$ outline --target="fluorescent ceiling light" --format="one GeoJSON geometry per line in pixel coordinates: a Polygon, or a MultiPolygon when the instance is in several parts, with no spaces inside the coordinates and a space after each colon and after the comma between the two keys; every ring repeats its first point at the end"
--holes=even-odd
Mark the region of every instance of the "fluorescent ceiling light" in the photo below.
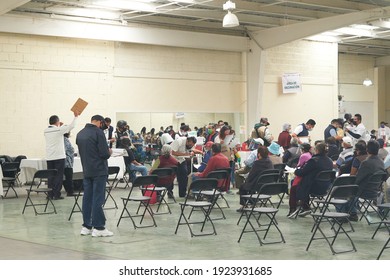
{"type": "Polygon", "coordinates": [[[307,40],[323,42],[337,43],[341,41],[341,39],[336,36],[324,35],[322,32],[322,34],[311,36],[306,38],[307,40]]]}
{"type": "Polygon", "coordinates": [[[345,28],[340,28],[333,31],[336,32],[341,32],[339,33],[350,35],[362,37],[376,37],[376,35],[374,31],[373,30],[369,30],[361,29],[350,27],[343,27],[345,28]]]}
{"type": "Polygon", "coordinates": [[[111,9],[122,10],[132,10],[148,12],[156,12],[156,6],[151,3],[154,1],[140,0],[130,0],[132,1],[126,0],[98,0],[93,2],[94,5],[103,7],[111,9]]]}

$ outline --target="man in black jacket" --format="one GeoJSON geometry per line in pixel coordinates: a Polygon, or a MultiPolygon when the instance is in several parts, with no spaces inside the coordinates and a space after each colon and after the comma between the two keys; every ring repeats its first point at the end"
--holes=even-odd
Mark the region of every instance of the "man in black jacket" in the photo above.
{"type": "Polygon", "coordinates": [[[104,119],[101,115],[96,115],[91,118],[91,123],[87,124],[77,135],[76,139],[83,169],[84,178],[83,183],[84,191],[82,208],[83,210],[83,223],[81,233],[81,235],[91,235],[94,237],[102,237],[111,236],[114,234],[105,228],[105,216],[103,210],[103,206],[105,198],[105,190],[108,174],[108,163],[107,159],[111,156],[111,151],[107,144],[106,138],[102,129],[104,126],[104,119]]]}

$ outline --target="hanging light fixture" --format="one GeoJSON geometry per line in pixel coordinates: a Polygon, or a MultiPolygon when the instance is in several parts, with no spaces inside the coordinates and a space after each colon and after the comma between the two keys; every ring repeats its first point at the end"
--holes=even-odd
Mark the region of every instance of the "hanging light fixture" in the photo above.
{"type": "Polygon", "coordinates": [[[229,0],[224,4],[223,5],[223,10],[228,11],[228,13],[224,16],[223,21],[223,27],[227,28],[240,26],[239,25],[239,21],[236,15],[231,12],[236,8],[236,7],[235,3],[234,3],[229,0]]]}
{"type": "Polygon", "coordinates": [[[367,78],[363,81],[363,85],[369,87],[367,86],[372,86],[373,84],[372,80],[368,78],[367,78]]]}

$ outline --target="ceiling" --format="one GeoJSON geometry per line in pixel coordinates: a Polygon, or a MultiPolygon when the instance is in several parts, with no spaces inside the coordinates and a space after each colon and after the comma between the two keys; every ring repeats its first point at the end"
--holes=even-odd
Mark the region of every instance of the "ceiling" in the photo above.
{"type": "MultiPolygon", "coordinates": [[[[322,35],[320,40],[338,41],[339,45],[339,52],[344,53],[374,56],[378,58],[390,55],[390,0],[246,0],[233,0],[237,8],[232,12],[239,18],[240,26],[232,28],[222,28],[223,17],[227,12],[223,10],[223,5],[227,0],[62,0],[1,0],[9,3],[9,8],[3,6],[3,14],[33,17],[42,17],[65,20],[102,23],[111,25],[144,26],[163,28],[173,30],[191,31],[215,34],[220,34],[243,37],[250,37],[254,34],[275,30],[282,27],[295,26],[300,29],[299,24],[306,23],[306,27],[312,30],[311,35],[325,31],[333,31],[322,35]],[[363,11],[363,16],[353,17],[351,15],[361,15],[363,11]]],[[[297,39],[302,35],[297,34],[297,39]]]]}

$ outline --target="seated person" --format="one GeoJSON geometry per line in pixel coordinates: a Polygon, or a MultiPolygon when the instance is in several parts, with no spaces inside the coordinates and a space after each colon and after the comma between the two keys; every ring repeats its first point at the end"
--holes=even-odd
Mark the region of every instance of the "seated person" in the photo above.
{"type": "Polygon", "coordinates": [[[245,177],[244,175],[249,173],[254,163],[257,159],[258,149],[259,145],[263,145],[264,141],[260,138],[256,138],[258,139],[253,139],[253,145],[250,146],[250,149],[253,149],[248,156],[246,160],[244,160],[244,166],[237,170],[236,170],[234,174],[235,178],[236,188],[240,189],[243,183],[244,183],[245,177]]]}
{"type": "MultiPolygon", "coordinates": [[[[356,175],[356,179],[355,183],[359,186],[359,191],[360,197],[364,197],[377,196],[378,189],[369,189],[373,185],[368,184],[370,176],[376,172],[381,171],[386,172],[384,166],[383,160],[380,159],[378,155],[379,148],[380,146],[376,140],[370,140],[367,144],[367,150],[368,156],[366,160],[361,163],[356,175]]],[[[339,211],[346,212],[350,213],[349,221],[358,221],[357,208],[357,204],[358,198],[355,199],[341,207],[337,207],[339,211]]]]}
{"type": "Polygon", "coordinates": [[[136,161],[134,154],[131,148],[130,147],[131,143],[129,138],[124,138],[120,140],[122,146],[126,151],[128,155],[124,157],[126,168],[128,171],[131,178],[133,180],[136,178],[130,175],[135,174],[135,172],[140,172],[142,176],[146,176],[148,173],[148,171],[146,167],[140,163],[136,161]]]}
{"type": "Polygon", "coordinates": [[[267,147],[269,152],[269,157],[273,165],[278,164],[282,164],[283,162],[282,156],[281,158],[280,155],[280,148],[281,148],[279,144],[275,142],[273,142],[267,147]]]}
{"type": "Polygon", "coordinates": [[[326,143],[328,147],[328,149],[327,156],[331,158],[333,161],[333,159],[337,160],[340,153],[339,146],[337,145],[337,141],[335,137],[331,136],[326,139],[326,143]]]}
{"type": "Polygon", "coordinates": [[[241,197],[242,195],[249,194],[251,190],[255,185],[259,176],[264,170],[273,169],[274,167],[271,160],[269,158],[269,154],[268,150],[266,146],[260,146],[257,150],[257,159],[254,163],[250,171],[245,183],[243,184],[239,190],[240,198],[240,203],[241,207],[236,210],[241,213],[242,209],[246,202],[244,198],[241,197]]]}
{"type": "MultiPolygon", "coordinates": [[[[222,148],[220,143],[214,143],[211,148],[212,150],[212,155],[204,171],[203,172],[199,172],[193,173],[189,175],[188,186],[190,186],[191,182],[199,178],[206,178],[208,174],[212,171],[215,171],[219,169],[225,169],[230,168],[230,166],[229,159],[224,155],[221,152],[222,148]]],[[[223,181],[219,182],[218,187],[222,187],[222,182],[223,181]]]]}
{"type": "Polygon", "coordinates": [[[315,153],[310,160],[307,161],[305,165],[301,168],[295,170],[295,175],[303,177],[301,181],[297,187],[296,192],[296,203],[300,202],[302,206],[301,212],[297,214],[300,216],[305,216],[311,212],[309,205],[309,195],[314,192],[317,193],[324,193],[329,188],[331,183],[325,182],[316,182],[315,177],[322,171],[329,170],[333,170],[333,163],[331,159],[326,155],[326,143],[318,143],[315,147],[315,153]]]}
{"type": "Polygon", "coordinates": [[[210,141],[209,141],[205,144],[204,149],[204,154],[202,158],[202,162],[200,164],[199,168],[197,170],[198,172],[202,172],[204,171],[206,167],[208,162],[212,155],[212,150],[211,148],[214,143],[210,141]]]}
{"type": "Polygon", "coordinates": [[[353,158],[352,162],[350,175],[356,175],[360,166],[361,162],[365,160],[368,157],[366,143],[364,140],[359,140],[355,145],[354,157],[353,158]]]}
{"type": "Polygon", "coordinates": [[[294,168],[295,168],[298,161],[296,160],[300,157],[301,153],[301,150],[298,144],[298,139],[296,138],[292,138],[290,144],[290,148],[287,149],[283,155],[282,161],[288,166],[294,168]]]}
{"type": "Polygon", "coordinates": [[[338,175],[345,174],[349,174],[351,170],[351,167],[353,155],[353,150],[352,141],[351,137],[347,136],[346,136],[342,138],[342,141],[343,151],[340,153],[338,158],[334,165],[334,167],[338,169],[338,175]]]}
{"type": "MultiPolygon", "coordinates": [[[[150,175],[154,169],[161,168],[169,168],[176,167],[178,166],[178,162],[172,155],[172,149],[170,145],[168,144],[164,144],[166,145],[163,145],[161,150],[161,154],[155,161],[150,171],[150,175]]],[[[168,192],[168,196],[169,198],[173,198],[173,189],[174,185],[173,182],[177,174],[173,174],[172,177],[163,178],[159,178],[158,183],[158,185],[162,185],[166,187],[168,192]]]]}
{"type": "Polygon", "coordinates": [[[384,140],[382,138],[378,138],[377,141],[379,145],[380,148],[379,149],[378,154],[379,158],[383,160],[384,161],[388,154],[388,152],[384,147],[384,140]]]}
{"type": "MultiPolygon", "coordinates": [[[[292,182],[291,185],[289,196],[289,205],[290,209],[288,214],[287,217],[291,218],[295,217],[297,208],[296,191],[298,186],[302,179],[302,177],[300,176],[295,176],[295,177],[292,182]]],[[[302,168],[306,163],[308,161],[312,158],[311,149],[311,145],[308,143],[304,143],[300,145],[301,153],[297,166],[297,168],[302,168]]]]}

